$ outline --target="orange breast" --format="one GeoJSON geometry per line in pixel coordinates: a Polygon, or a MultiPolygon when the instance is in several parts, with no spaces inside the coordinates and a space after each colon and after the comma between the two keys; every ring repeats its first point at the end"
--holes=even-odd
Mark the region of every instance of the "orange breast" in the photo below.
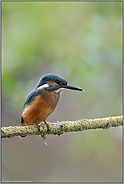
{"type": "Polygon", "coordinates": [[[24,121],[23,125],[29,125],[33,124],[34,121],[37,125],[38,124],[43,121],[45,121],[48,116],[53,112],[58,102],[60,95],[61,94],[58,94],[52,91],[51,92],[46,91],[44,95],[43,94],[43,98],[41,98],[41,95],[38,95],[35,99],[31,104],[31,105],[26,106],[22,114],[23,119],[24,117],[24,121]]]}

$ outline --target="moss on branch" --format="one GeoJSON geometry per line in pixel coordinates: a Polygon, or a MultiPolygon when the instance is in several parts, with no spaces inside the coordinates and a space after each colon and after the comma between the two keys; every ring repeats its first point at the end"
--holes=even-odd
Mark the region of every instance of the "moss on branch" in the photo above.
{"type": "Polygon", "coordinates": [[[43,124],[40,125],[40,133],[38,130],[36,126],[35,125],[31,126],[16,126],[2,127],[1,130],[1,137],[4,138],[11,138],[16,136],[20,136],[24,137],[28,135],[41,135],[43,139],[45,139],[47,134],[51,134],[58,135],[69,132],[84,131],[84,130],[97,129],[101,128],[103,129],[107,129],[111,127],[115,127],[122,126],[123,124],[123,116],[116,116],[112,117],[101,118],[89,119],[84,119],[72,121],[64,121],[60,122],[58,121],[55,123],[46,122],[49,124],[49,131],[47,131],[47,126],[43,124]]]}

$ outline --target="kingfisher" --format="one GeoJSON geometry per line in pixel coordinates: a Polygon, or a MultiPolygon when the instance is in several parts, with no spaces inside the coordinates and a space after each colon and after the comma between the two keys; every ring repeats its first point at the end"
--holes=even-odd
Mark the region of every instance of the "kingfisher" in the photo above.
{"type": "Polygon", "coordinates": [[[36,86],[27,96],[24,103],[23,107],[23,111],[21,117],[21,124],[22,126],[29,125],[36,125],[39,131],[40,131],[39,125],[43,122],[47,127],[47,131],[49,130],[49,126],[47,122],[46,121],[47,118],[55,109],[60,97],[60,93],[63,89],[67,89],[80,91],[84,91],[84,90],[75,86],[69,84],[65,79],[60,76],[56,74],[50,73],[43,75],[38,82],[36,86]]]}

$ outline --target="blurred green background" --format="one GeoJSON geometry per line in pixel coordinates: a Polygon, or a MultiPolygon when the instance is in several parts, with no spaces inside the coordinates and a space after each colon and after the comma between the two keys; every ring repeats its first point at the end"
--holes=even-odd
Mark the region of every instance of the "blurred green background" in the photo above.
{"type": "MultiPolygon", "coordinates": [[[[73,120],[87,118],[92,118],[122,115],[122,2],[1,2],[2,6],[2,126],[19,125],[24,101],[26,96],[35,86],[41,76],[47,73],[56,73],[63,77],[71,84],[84,89],[84,92],[68,91],[62,91],[60,100],[55,111],[49,116],[47,120],[52,122],[64,120],[73,120]]],[[[37,136],[31,136],[20,139],[19,137],[15,138],[2,140],[2,181],[9,181],[56,182],[71,181],[76,182],[122,182],[122,127],[105,130],[94,130],[77,133],[70,133],[61,135],[60,137],[52,135],[46,139],[47,147],[44,140],[37,136]]]]}

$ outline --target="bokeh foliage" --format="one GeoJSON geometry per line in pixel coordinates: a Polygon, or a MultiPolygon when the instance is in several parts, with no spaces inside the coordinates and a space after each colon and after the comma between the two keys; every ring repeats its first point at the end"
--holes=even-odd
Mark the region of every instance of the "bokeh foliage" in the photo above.
{"type": "MultiPolygon", "coordinates": [[[[72,120],[76,119],[102,117],[118,115],[122,115],[122,2],[2,2],[2,90],[2,115],[4,120],[8,113],[17,117],[18,122],[13,122],[14,120],[7,122],[2,122],[2,125],[19,125],[19,122],[25,97],[35,86],[37,82],[42,75],[50,72],[58,74],[66,79],[70,84],[78,86],[86,90],[82,93],[78,93],[69,91],[62,92],[61,99],[54,113],[48,118],[50,121],[65,120],[72,120]]],[[[108,180],[121,181],[121,151],[118,153],[114,137],[114,133],[104,132],[100,131],[96,133],[91,132],[81,134],[69,135],[64,148],[62,154],[66,153],[68,161],[67,171],[70,171],[69,166],[72,162],[76,164],[82,159],[81,166],[79,162],[79,169],[81,170],[83,164],[89,161],[89,165],[92,169],[92,156],[95,160],[99,159],[98,163],[94,163],[101,168],[110,170],[118,157],[120,158],[120,163],[118,160],[118,174],[113,175],[107,172],[104,179],[101,170],[100,177],[94,176],[88,177],[88,172],[82,175],[76,166],[79,177],[69,177],[65,174],[64,176],[65,180],[88,181],[103,181],[108,180]],[[115,152],[115,157],[111,157],[112,152],[115,152]],[[103,140],[102,146],[99,137],[103,140]],[[86,136],[92,137],[92,141],[86,136]]],[[[59,177],[55,178],[56,171],[59,166],[56,161],[56,167],[53,166],[55,171],[52,176],[46,177],[49,181],[58,179],[60,182],[61,174],[57,173],[59,177]]],[[[41,181],[40,177],[32,175],[32,180],[41,181]]],[[[61,143],[66,142],[64,137],[61,143]]],[[[17,179],[21,176],[16,173],[17,179]]],[[[6,159],[8,152],[4,153],[6,159]]],[[[48,151],[53,152],[53,147],[48,151]]],[[[23,179],[28,179],[25,174],[23,179]]],[[[25,154],[25,158],[28,153],[29,149],[25,154]]],[[[56,155],[53,160],[59,157],[54,153],[56,155]]],[[[62,171],[64,171],[64,166],[61,167],[62,171]]],[[[12,178],[14,172],[9,176],[12,178]]],[[[60,140],[56,140],[58,145],[60,140]]],[[[38,151],[42,148],[37,147],[38,151]]],[[[6,162],[3,162],[5,168],[6,162]]],[[[12,149],[10,154],[12,157],[12,149]]],[[[87,164],[87,171],[89,169],[87,164]]],[[[29,177],[30,171],[27,175],[29,177]]],[[[72,172],[74,176],[74,170],[72,172]]],[[[43,181],[47,181],[45,178],[43,181]]]]}

